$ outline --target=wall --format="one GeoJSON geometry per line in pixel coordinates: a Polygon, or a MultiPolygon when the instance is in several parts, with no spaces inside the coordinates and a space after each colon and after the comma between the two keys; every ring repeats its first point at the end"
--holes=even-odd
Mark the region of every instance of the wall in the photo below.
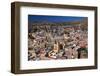
{"type": "MultiPolygon", "coordinates": [[[[11,35],[11,17],[10,12],[11,14],[10,10],[11,12],[10,7],[10,3],[14,1],[16,0],[13,0],[1,0],[0,5],[0,76],[17,76],[11,73],[10,72],[10,64],[11,56],[10,58],[11,52],[11,47],[10,49],[11,45],[10,45],[11,43],[10,37],[11,35]]],[[[100,28],[99,23],[100,25],[99,19],[100,21],[100,0],[17,0],[18,1],[34,2],[45,3],[53,3],[62,4],[81,5],[94,6],[98,6],[98,12],[99,10],[98,17],[98,27],[99,29],[100,28]]],[[[98,62],[99,66],[98,64],[99,67],[98,70],[86,70],[76,71],[59,72],[45,73],[31,74],[27,74],[17,75],[20,76],[24,76],[22,75],[27,76],[56,76],[54,75],[59,76],[92,76],[96,75],[94,76],[99,76],[100,71],[99,70],[100,70],[100,59],[99,60],[98,62]]],[[[98,37],[98,44],[100,41],[100,34],[98,37]]],[[[100,58],[100,53],[99,48],[98,51],[99,57],[97,57],[100,58]]],[[[98,32],[99,34],[100,32],[100,31],[98,28],[98,32]]],[[[100,47],[100,44],[99,45],[100,47]]]]}

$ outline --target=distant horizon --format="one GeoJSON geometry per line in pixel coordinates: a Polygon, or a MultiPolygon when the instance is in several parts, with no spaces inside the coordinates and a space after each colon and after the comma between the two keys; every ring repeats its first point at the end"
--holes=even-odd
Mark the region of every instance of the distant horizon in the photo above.
{"type": "Polygon", "coordinates": [[[43,15],[28,15],[28,19],[29,23],[38,22],[50,22],[54,23],[55,21],[55,23],[64,22],[73,22],[78,21],[79,22],[83,20],[84,18],[88,18],[86,17],[82,17],[68,16],[57,16],[43,15]]]}

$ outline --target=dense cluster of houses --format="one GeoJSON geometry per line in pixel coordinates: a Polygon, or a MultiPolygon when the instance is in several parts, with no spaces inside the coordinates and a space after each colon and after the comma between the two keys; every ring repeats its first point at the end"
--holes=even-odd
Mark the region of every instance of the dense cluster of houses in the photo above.
{"type": "Polygon", "coordinates": [[[56,24],[57,25],[53,25],[45,24],[43,25],[34,25],[31,30],[32,31],[28,33],[28,60],[50,60],[55,59],[53,60],[62,59],[75,59],[88,58],[88,33],[86,28],[86,30],[82,30],[80,26],[81,26],[81,24],[73,25],[64,25],[60,26],[56,24]]]}

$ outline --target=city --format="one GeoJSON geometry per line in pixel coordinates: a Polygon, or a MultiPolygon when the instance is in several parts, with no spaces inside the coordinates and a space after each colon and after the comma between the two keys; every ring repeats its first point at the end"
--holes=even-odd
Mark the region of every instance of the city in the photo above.
{"type": "Polygon", "coordinates": [[[37,22],[32,23],[32,26],[30,30],[29,29],[28,38],[28,60],[31,61],[46,60],[50,60],[67,59],[77,59],[88,58],[88,37],[87,24],[87,20],[86,18],[84,19],[80,22],[61,22],[57,23],[53,22],[37,22]]]}

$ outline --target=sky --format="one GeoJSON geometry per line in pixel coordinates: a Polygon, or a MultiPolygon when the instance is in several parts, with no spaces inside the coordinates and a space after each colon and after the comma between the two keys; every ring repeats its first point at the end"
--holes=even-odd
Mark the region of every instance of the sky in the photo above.
{"type": "Polygon", "coordinates": [[[28,21],[31,22],[37,21],[42,22],[42,21],[45,22],[43,21],[54,22],[67,22],[76,21],[80,21],[86,17],[80,17],[66,16],[55,16],[41,15],[28,15],[28,21]]]}

